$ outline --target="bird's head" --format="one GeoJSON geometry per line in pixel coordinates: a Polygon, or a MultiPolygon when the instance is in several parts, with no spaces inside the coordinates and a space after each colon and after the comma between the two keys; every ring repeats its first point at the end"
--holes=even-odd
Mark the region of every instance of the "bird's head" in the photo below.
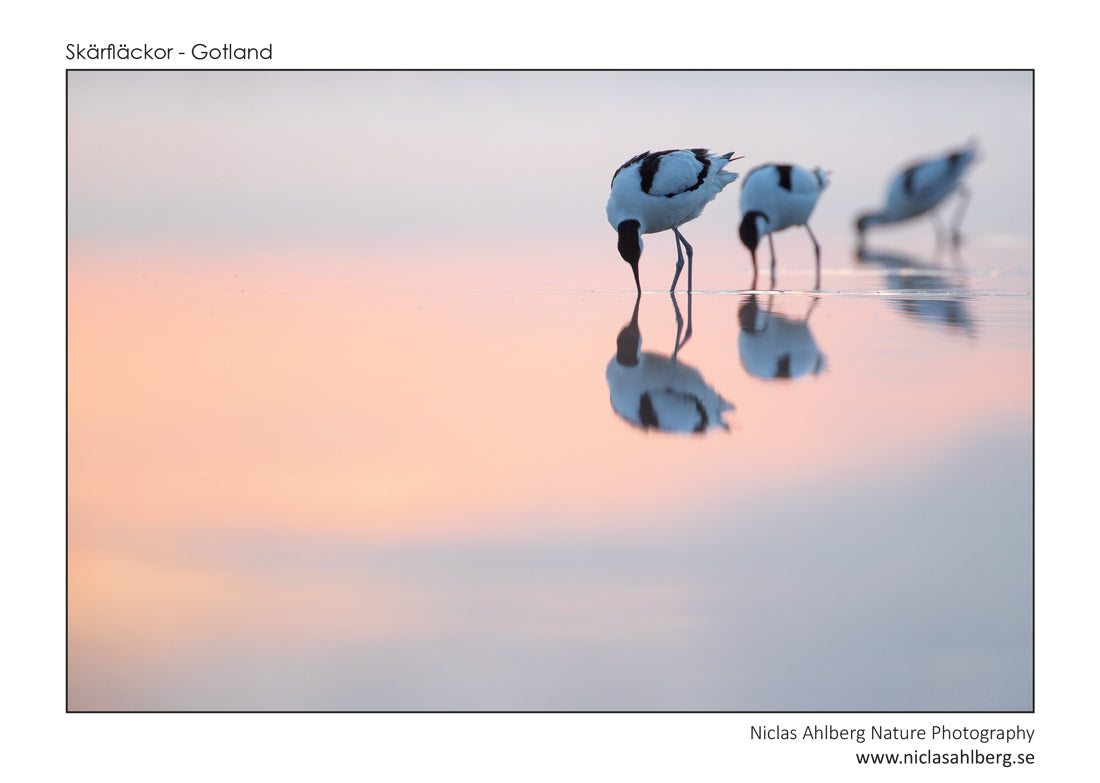
{"type": "Polygon", "coordinates": [[[742,243],[754,254],[762,234],[765,233],[764,227],[768,221],[765,214],[757,210],[752,210],[745,213],[739,227],[739,233],[742,243]]]}
{"type": "Polygon", "coordinates": [[[871,214],[863,214],[856,219],[855,227],[861,241],[862,241],[863,236],[868,229],[874,222],[873,218],[871,214]]]}
{"type": "Polygon", "coordinates": [[[640,294],[640,284],[638,266],[642,250],[641,229],[640,222],[635,219],[628,219],[620,222],[617,227],[618,235],[618,249],[623,259],[631,266],[639,292],[640,294]]]}

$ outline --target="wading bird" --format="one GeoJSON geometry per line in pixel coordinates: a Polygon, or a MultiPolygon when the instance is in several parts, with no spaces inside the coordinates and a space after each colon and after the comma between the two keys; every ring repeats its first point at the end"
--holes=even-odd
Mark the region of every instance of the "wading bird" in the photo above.
{"type": "MultiPolygon", "coordinates": [[[[952,224],[951,235],[953,245],[960,242],[959,226],[969,199],[969,192],[960,179],[975,160],[977,153],[976,142],[971,141],[964,147],[939,157],[911,164],[893,179],[888,188],[885,207],[882,211],[862,214],[855,223],[861,246],[866,232],[871,226],[895,223],[915,218],[935,209],[953,192],[958,191],[960,198],[952,224]]],[[[941,240],[939,222],[936,217],[937,241],[941,240]]]]}
{"type": "Polygon", "coordinates": [[[742,215],[739,231],[741,240],[751,253],[754,273],[752,285],[755,289],[757,269],[756,249],[762,236],[767,235],[771,252],[772,285],[775,279],[775,254],[772,234],[792,226],[804,225],[814,246],[817,283],[820,287],[820,246],[807,222],[822,192],[829,182],[826,172],[819,168],[811,170],[791,164],[766,164],[750,171],[744,178],[740,200],[742,215]]]}
{"type": "Polygon", "coordinates": [[[722,155],[710,155],[707,149],[695,148],[642,153],[632,158],[618,168],[613,176],[610,195],[606,210],[609,222],[618,233],[618,249],[622,257],[632,268],[637,288],[641,292],[638,266],[642,250],[642,235],[672,230],[675,236],[678,258],[670,292],[674,291],[684,263],[683,247],[687,254],[689,292],[692,285],[692,249],[678,229],[681,225],[699,216],[704,208],[724,187],[737,179],[738,173],[724,171],[723,167],[735,159],[732,152],[722,155]]]}

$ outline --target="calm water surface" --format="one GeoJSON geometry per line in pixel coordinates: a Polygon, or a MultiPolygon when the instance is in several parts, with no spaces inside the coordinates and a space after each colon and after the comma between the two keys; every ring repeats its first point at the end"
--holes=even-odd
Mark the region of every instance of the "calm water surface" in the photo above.
{"type": "MultiPolygon", "coordinates": [[[[671,234],[646,239],[640,300],[601,212],[612,170],[637,150],[603,138],[608,166],[574,178],[580,197],[511,192],[513,222],[476,224],[478,184],[456,206],[466,221],[428,232],[415,216],[375,216],[364,229],[342,198],[307,209],[288,188],[276,199],[258,167],[279,139],[310,139],[309,117],[271,121],[288,93],[328,123],[346,109],[299,74],[266,97],[247,82],[248,112],[278,129],[259,148],[248,187],[234,178],[233,142],[194,124],[180,161],[125,137],[104,149],[103,100],[143,106],[143,120],[167,132],[176,104],[151,104],[141,75],[75,74],[70,85],[70,250],[68,272],[68,691],[71,710],[1029,710],[1032,706],[1032,296],[1029,181],[992,211],[991,185],[1006,174],[995,153],[1014,140],[985,135],[990,152],[959,254],[935,253],[930,225],[873,234],[865,254],[854,253],[849,217],[881,196],[890,164],[834,171],[838,204],[821,213],[822,288],[814,290],[808,239],[794,231],[777,236],[777,282],[751,290],[748,254],[735,238],[736,198],[724,193],[687,234],[695,246],[695,293],[668,295],[675,253],[671,234]],[[181,218],[178,190],[224,172],[221,191],[240,185],[240,205],[194,201],[181,218]],[[621,336],[640,337],[641,362],[623,361],[621,336]],[[116,166],[121,180],[94,176],[116,166]]],[[[164,74],[179,97],[220,118],[241,110],[232,87],[164,74]]],[[[347,177],[328,146],[286,177],[347,177]]],[[[566,89],[543,109],[555,118],[575,107],[566,89]]],[[[456,161],[447,181],[462,184],[473,170],[456,161]]],[[[350,74],[337,75],[333,96],[345,95],[350,74]]],[[[943,98],[910,85],[917,101],[943,98]]]]}
{"type": "MultiPolygon", "coordinates": [[[[996,249],[978,270],[929,269],[882,260],[826,270],[822,292],[709,290],[687,296],[647,291],[637,307],[644,362],[619,369],[616,338],[635,316],[633,292],[440,290],[363,267],[345,273],[223,267],[218,273],[70,277],[70,397],[70,696],[76,709],[1028,709],[1031,690],[1031,308],[1027,255],[996,249]],[[657,395],[686,376],[680,395],[712,392],[732,404],[703,434],[659,431],[615,410],[612,400],[647,385],[627,372],[656,372],[657,395]],[[675,357],[678,312],[690,308],[692,335],[675,357]]],[[[673,401],[668,426],[698,426],[696,405],[678,412],[673,401]]]]}

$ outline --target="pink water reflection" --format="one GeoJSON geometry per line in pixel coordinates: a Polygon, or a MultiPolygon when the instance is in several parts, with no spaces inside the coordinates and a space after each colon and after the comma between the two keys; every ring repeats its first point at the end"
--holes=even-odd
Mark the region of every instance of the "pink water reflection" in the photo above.
{"type": "MultiPolygon", "coordinates": [[[[200,274],[159,263],[156,274],[69,275],[69,494],[70,682],[73,708],[349,707],[325,688],[299,692],[281,679],[319,666],[303,649],[334,655],[350,649],[414,656],[439,635],[477,658],[504,644],[522,661],[537,653],[559,678],[598,676],[592,645],[657,651],[666,633],[694,635],[709,588],[689,572],[650,583],[635,566],[573,573],[552,561],[513,572],[486,551],[519,546],[525,561],[541,548],[586,560],[587,547],[658,548],[671,535],[691,549],[721,528],[756,537],[776,498],[890,482],[932,468],[957,446],[997,433],[1029,431],[1031,356],[1027,332],[1006,330],[1000,313],[973,338],[909,320],[873,297],[778,295],[773,310],[804,315],[829,365],[822,375],[768,382],[748,375],[738,357],[739,294],[694,295],[692,337],[680,354],[735,404],[730,431],[699,437],[639,433],[612,412],[603,373],[634,297],[477,292],[468,282],[473,260],[433,269],[430,293],[416,292],[405,276],[374,267],[333,278],[313,259],[260,272],[248,263],[200,274]],[[222,682],[229,672],[275,655],[277,678],[244,688],[222,682]],[[181,670],[198,679],[193,693],[168,684],[181,670]],[[392,546],[404,568],[384,564],[392,546]],[[492,566],[479,577],[476,562],[486,556],[492,566]],[[523,605],[544,619],[533,627],[523,605]]],[[[411,682],[356,694],[351,708],[562,707],[537,688],[525,703],[523,676],[500,664],[521,682],[509,688],[475,666],[487,689],[463,703],[447,677],[428,695],[411,682]]],[[[674,308],[666,293],[645,295],[638,319],[647,351],[671,352],[675,337],[674,308]]],[[[666,698],[605,683],[607,706],[657,707],[706,703],[683,694],[666,698]]],[[[677,568],[655,553],[662,570],[677,568]]]]}

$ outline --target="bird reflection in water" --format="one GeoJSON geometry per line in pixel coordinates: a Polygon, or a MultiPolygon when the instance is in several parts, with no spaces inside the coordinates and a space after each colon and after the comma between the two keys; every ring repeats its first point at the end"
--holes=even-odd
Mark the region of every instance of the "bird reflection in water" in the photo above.
{"type": "Polygon", "coordinates": [[[879,266],[884,272],[884,284],[890,291],[911,292],[917,295],[892,299],[904,313],[915,320],[945,326],[954,331],[969,337],[976,337],[976,325],[969,309],[965,280],[957,266],[950,267],[934,260],[926,261],[905,254],[872,250],[866,247],[858,247],[856,255],[857,264],[879,266]]]}
{"type": "Polygon", "coordinates": [[[735,407],[705,381],[699,370],[683,363],[677,355],[691,335],[691,296],[689,292],[687,326],[685,330],[675,294],[671,295],[677,323],[677,333],[672,355],[665,355],[641,350],[641,336],[638,322],[641,297],[636,298],[630,322],[618,333],[616,354],[607,365],[606,374],[612,408],[626,422],[642,430],[700,434],[714,428],[730,429],[722,417],[735,407]]]}
{"type": "Polygon", "coordinates": [[[775,311],[774,295],[768,295],[766,308],[761,307],[756,293],[746,297],[739,309],[740,334],[738,340],[740,358],[743,368],[752,376],[766,380],[793,379],[808,375],[818,375],[826,368],[826,361],[814,339],[809,324],[809,318],[818,304],[819,298],[813,297],[802,319],[795,319],[775,311]]]}

